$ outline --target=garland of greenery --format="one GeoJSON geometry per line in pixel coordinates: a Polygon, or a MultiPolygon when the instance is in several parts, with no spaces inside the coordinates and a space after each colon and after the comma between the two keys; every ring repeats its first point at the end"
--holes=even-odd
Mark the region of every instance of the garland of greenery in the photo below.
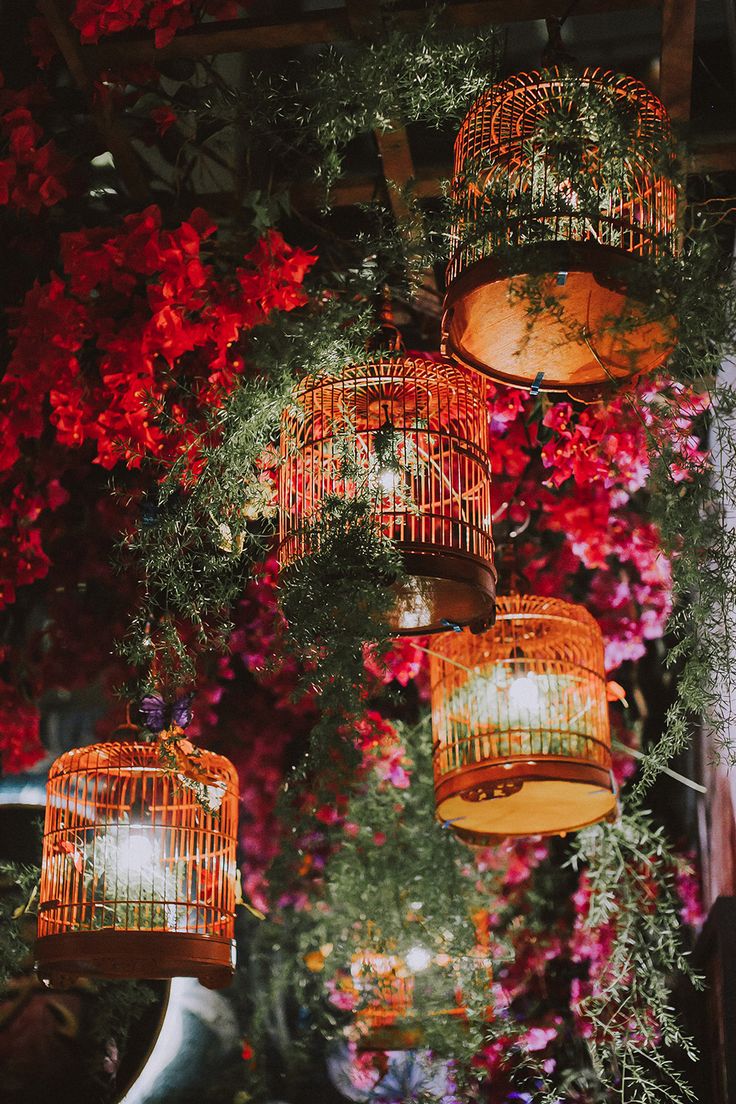
{"type": "Polygon", "coordinates": [[[499,65],[499,37],[495,28],[451,29],[441,26],[441,7],[427,13],[425,25],[416,32],[401,30],[386,12],[386,27],[376,27],[376,40],[319,50],[309,63],[301,59],[277,74],[252,73],[245,88],[212,91],[200,106],[171,101],[178,114],[193,114],[222,138],[223,129],[237,128],[248,134],[251,159],[255,160],[260,150],[267,151],[270,164],[279,166],[282,186],[307,168],[325,185],[325,205],[329,206],[329,191],[343,171],[346,150],[355,139],[372,131],[386,131],[415,121],[435,130],[460,121],[468,104],[493,81],[499,65]]]}

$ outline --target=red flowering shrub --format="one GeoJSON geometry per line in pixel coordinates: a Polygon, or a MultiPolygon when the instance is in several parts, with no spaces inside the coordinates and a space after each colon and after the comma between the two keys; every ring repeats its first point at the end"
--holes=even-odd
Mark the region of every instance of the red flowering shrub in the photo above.
{"type": "Polygon", "coordinates": [[[646,640],[662,637],[671,608],[671,568],[662,551],[656,527],[646,519],[642,494],[649,472],[647,429],[655,426],[660,439],[667,440],[681,461],[674,466],[673,479],[687,478],[688,471],[708,461],[692,428],[703,407],[703,401],[666,381],[639,383],[636,392],[576,412],[570,403],[533,400],[521,392],[492,387],[490,401],[495,521],[517,531],[517,569],[534,594],[578,597],[585,593],[585,604],[597,618],[605,635],[607,669],[643,656],[646,640]],[[664,398],[675,391],[672,405],[664,398]]]}
{"type": "Polygon", "coordinates": [[[261,239],[228,280],[219,279],[203,255],[203,245],[216,229],[204,212],[196,211],[176,229],[164,231],[158,207],[127,217],[121,227],[87,230],[61,235],[61,273],[29,291],[15,321],[13,354],[0,388],[0,473],[4,471],[10,506],[0,517],[2,533],[0,596],[12,602],[15,587],[44,575],[46,565],[36,523],[40,508],[39,494],[24,491],[15,473],[24,444],[49,433],[65,449],[89,448],[92,460],[108,470],[120,464],[137,469],[146,458],[168,466],[186,453],[189,477],[196,476],[199,460],[195,443],[206,430],[209,412],[221,406],[244,370],[239,338],[275,310],[290,310],[306,302],[301,282],[315,258],[298,249],[291,249],[274,230],[261,239]]]}
{"type": "Polygon", "coordinates": [[[34,765],[45,753],[39,734],[40,724],[39,710],[22,697],[17,688],[0,679],[0,714],[2,721],[0,728],[0,762],[3,774],[19,773],[34,765]]]}
{"type": "Polygon", "coordinates": [[[0,73],[0,198],[0,206],[6,206],[35,215],[57,203],[67,195],[65,180],[69,172],[70,162],[59,150],[53,139],[44,142],[44,131],[30,110],[45,105],[49,98],[42,86],[36,85],[17,91],[5,88],[2,73],[0,73]]]}
{"type": "Polygon", "coordinates": [[[191,26],[204,15],[220,20],[233,19],[246,4],[232,0],[139,0],[75,0],[70,19],[79,30],[83,43],[98,41],[101,37],[122,32],[138,26],[154,31],[155,48],[161,49],[173,38],[176,32],[191,26]]]}

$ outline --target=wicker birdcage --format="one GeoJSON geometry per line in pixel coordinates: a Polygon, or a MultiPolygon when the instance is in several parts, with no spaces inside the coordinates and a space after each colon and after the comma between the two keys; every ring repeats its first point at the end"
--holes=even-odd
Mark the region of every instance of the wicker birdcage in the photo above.
{"type": "Polygon", "coordinates": [[[674,346],[674,324],[641,260],[673,252],[676,244],[676,191],[669,172],[661,167],[672,160],[668,114],[659,100],[639,81],[597,69],[578,73],[554,69],[513,76],[494,86],[476,101],[462,124],[455,145],[454,194],[459,210],[449,266],[443,324],[443,350],[506,384],[544,390],[567,390],[583,399],[599,398],[604,384],[655,369],[674,346]],[[618,145],[599,134],[604,116],[621,120],[622,136],[618,145]]]}
{"type": "Polygon", "coordinates": [[[408,578],[393,586],[395,597],[390,628],[400,635],[442,631],[454,625],[484,626],[492,620],[495,586],[491,524],[489,433],[485,382],[478,374],[459,365],[423,356],[404,355],[377,359],[345,369],[340,375],[307,379],[296,388],[294,406],[283,416],[281,437],[280,502],[281,565],[286,567],[311,551],[310,527],[319,519],[321,507],[328,495],[346,498],[367,494],[374,510],[377,531],[394,541],[403,558],[408,578]]]}
{"type": "Polygon", "coordinates": [[[484,636],[450,633],[438,638],[430,658],[435,790],[438,817],[455,829],[464,839],[562,833],[599,821],[612,814],[617,803],[611,769],[611,752],[602,637],[595,620],[582,607],[551,598],[514,595],[498,599],[496,626],[484,636]]]}
{"type": "Polygon", "coordinates": [[[365,951],[354,955],[351,966],[352,983],[361,1000],[360,1005],[355,1015],[358,1041],[361,1049],[408,1049],[418,1044],[421,1034],[418,1025],[406,1022],[413,1012],[413,985],[414,979],[398,956],[365,951]]]}
{"type": "MultiPolygon", "coordinates": [[[[423,1022],[432,1019],[461,1018],[467,1016],[463,998],[455,976],[455,961],[448,955],[433,956],[420,948],[412,948],[405,957],[395,954],[362,951],[354,955],[351,966],[352,984],[361,1001],[355,1015],[357,1045],[362,1050],[409,1049],[421,1044],[423,1033],[423,1022]],[[422,963],[412,967],[412,955],[422,955],[422,963]]],[[[487,944],[478,945],[478,960],[487,973],[489,992],[492,981],[487,944]]]]}
{"type": "Polygon", "coordinates": [[[206,789],[207,812],[186,774],[164,772],[156,744],[130,742],[93,745],[68,751],[53,763],[48,780],[36,951],[38,974],[52,984],[67,984],[80,976],[152,979],[193,976],[212,989],[228,985],[235,967],[234,925],[238,789],[235,769],[226,758],[203,750],[197,757],[197,782],[206,789]]]}

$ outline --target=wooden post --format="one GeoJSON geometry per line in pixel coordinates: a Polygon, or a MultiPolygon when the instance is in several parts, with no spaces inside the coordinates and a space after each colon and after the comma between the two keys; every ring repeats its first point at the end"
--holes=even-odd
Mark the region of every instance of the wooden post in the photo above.
{"type": "Polygon", "coordinates": [[[113,158],[116,168],[132,200],[142,205],[150,201],[150,192],[139,160],[124,129],[113,115],[108,101],[96,102],[94,85],[77,37],[67,20],[62,14],[55,0],[38,0],[38,6],[45,18],[77,86],[88,98],[92,116],[113,158]]]}
{"type": "Polygon", "coordinates": [[[659,95],[675,124],[686,124],[690,118],[696,6],[695,0],[662,0],[662,26],[659,95]]]}

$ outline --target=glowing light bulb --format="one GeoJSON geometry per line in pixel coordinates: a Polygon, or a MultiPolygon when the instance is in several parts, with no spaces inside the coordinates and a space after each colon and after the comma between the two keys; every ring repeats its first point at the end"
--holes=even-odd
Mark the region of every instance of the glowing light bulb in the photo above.
{"type": "Polygon", "coordinates": [[[384,493],[390,496],[396,495],[401,489],[401,478],[399,472],[392,468],[388,467],[382,467],[378,470],[377,477],[378,483],[384,493]]]}
{"type": "Polygon", "coordinates": [[[153,858],[153,846],[152,841],[142,834],[129,834],[126,839],[124,834],[119,840],[117,845],[120,858],[123,864],[132,870],[150,868],[153,858]]]}
{"type": "Polygon", "coordinates": [[[410,949],[406,956],[406,965],[414,974],[426,969],[429,965],[431,961],[431,953],[424,948],[419,946],[415,946],[410,949]]]}
{"type": "Polygon", "coordinates": [[[524,711],[532,713],[536,713],[540,710],[541,700],[540,688],[534,675],[530,674],[514,678],[509,687],[509,701],[512,708],[517,711],[524,711]]]}

